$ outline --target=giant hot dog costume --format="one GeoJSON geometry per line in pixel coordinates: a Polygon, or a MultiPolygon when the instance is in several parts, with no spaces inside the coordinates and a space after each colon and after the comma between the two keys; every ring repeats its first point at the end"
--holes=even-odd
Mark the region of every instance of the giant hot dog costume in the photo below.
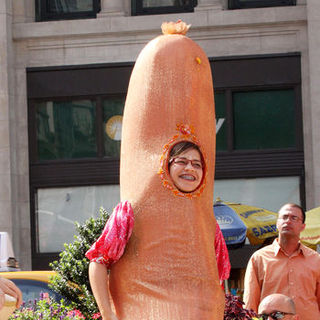
{"type": "Polygon", "coordinates": [[[139,55],[131,76],[125,107],[123,123],[121,153],[120,181],[121,201],[129,201],[132,206],[135,220],[132,234],[122,257],[112,265],[110,275],[110,291],[118,317],[122,320],[223,320],[224,302],[224,295],[219,283],[214,247],[215,233],[215,221],[213,217],[213,192],[215,160],[215,119],[212,77],[208,60],[202,49],[184,34],[187,30],[187,26],[181,22],[163,25],[164,34],[149,42],[139,55]],[[200,186],[193,193],[184,193],[176,189],[168,173],[168,155],[172,146],[181,141],[191,141],[199,146],[205,161],[204,177],[200,186]]]}

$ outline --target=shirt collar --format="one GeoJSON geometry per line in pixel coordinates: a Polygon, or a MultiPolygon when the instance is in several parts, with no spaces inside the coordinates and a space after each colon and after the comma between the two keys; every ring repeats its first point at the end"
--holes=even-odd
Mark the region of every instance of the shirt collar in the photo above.
{"type": "MultiPolygon", "coordinates": [[[[273,241],[272,245],[274,253],[275,256],[277,256],[281,250],[283,253],[283,251],[280,246],[278,242],[278,238],[277,238],[273,241]]],[[[294,256],[300,254],[300,253],[305,256],[306,254],[306,249],[299,241],[299,246],[297,250],[292,256],[294,256]]]]}

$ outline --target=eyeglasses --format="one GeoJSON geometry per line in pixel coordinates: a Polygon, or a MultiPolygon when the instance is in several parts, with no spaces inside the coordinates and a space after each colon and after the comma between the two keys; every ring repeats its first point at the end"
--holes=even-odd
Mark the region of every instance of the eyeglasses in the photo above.
{"type": "Polygon", "coordinates": [[[179,166],[181,166],[185,167],[190,163],[193,168],[198,170],[203,168],[202,164],[200,160],[190,160],[186,158],[180,157],[176,157],[178,158],[174,158],[169,161],[170,164],[174,163],[175,164],[179,166]]]}
{"type": "Polygon", "coordinates": [[[280,219],[284,221],[292,220],[290,221],[295,222],[296,222],[300,220],[302,221],[303,220],[299,217],[294,215],[283,215],[278,218],[279,219],[280,219]]]}
{"type": "Polygon", "coordinates": [[[269,316],[272,319],[276,320],[281,319],[282,319],[286,316],[284,315],[293,315],[292,313],[288,313],[277,311],[278,312],[274,312],[269,314],[260,314],[259,317],[263,320],[268,320],[269,316]]]}

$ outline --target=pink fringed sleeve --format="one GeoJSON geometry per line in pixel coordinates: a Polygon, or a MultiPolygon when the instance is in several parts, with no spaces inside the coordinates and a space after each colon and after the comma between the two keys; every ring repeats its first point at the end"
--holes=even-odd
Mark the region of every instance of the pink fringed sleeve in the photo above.
{"type": "Polygon", "coordinates": [[[216,257],[217,263],[220,282],[221,283],[225,280],[229,278],[231,266],[229,258],[228,250],[222,233],[218,223],[216,223],[215,245],[216,257]]]}
{"type": "Polygon", "coordinates": [[[85,254],[90,261],[100,263],[105,265],[109,267],[114,263],[119,260],[123,253],[126,245],[132,233],[134,222],[134,217],[132,207],[128,201],[125,201],[118,204],[114,209],[112,214],[108,220],[101,235],[97,240],[85,254]]]}

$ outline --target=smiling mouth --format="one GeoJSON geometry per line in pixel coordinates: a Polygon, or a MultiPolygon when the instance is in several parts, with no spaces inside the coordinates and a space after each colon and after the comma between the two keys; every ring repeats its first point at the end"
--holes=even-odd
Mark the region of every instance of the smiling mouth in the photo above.
{"type": "Polygon", "coordinates": [[[194,176],[188,175],[182,175],[179,177],[185,180],[191,181],[195,181],[196,180],[194,176]]]}

